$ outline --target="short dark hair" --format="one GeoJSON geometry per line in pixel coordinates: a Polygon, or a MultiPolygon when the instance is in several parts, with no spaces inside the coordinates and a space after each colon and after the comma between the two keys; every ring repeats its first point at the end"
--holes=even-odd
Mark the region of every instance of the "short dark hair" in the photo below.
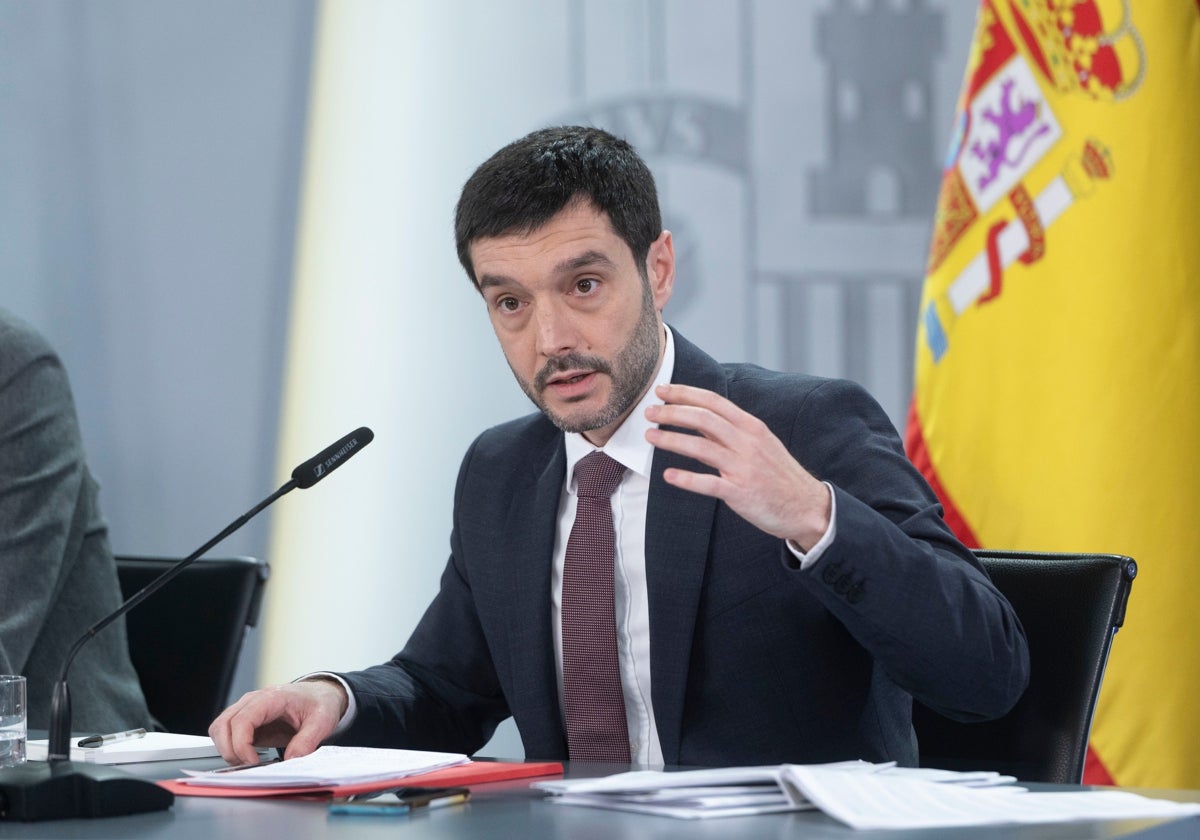
{"type": "Polygon", "coordinates": [[[614,230],[629,246],[642,273],[649,248],[661,233],[662,225],[655,183],[649,168],[628,142],[598,128],[579,126],[562,126],[537,130],[502,148],[476,169],[465,184],[456,207],[455,220],[456,245],[459,258],[471,281],[479,286],[469,252],[471,244],[482,238],[529,233],[539,228],[573,201],[586,199],[608,216],[614,230]]]}

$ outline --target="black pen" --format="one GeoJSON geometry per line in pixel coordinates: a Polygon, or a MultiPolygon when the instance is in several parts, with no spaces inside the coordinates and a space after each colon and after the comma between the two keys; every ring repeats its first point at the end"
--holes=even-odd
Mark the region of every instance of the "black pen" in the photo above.
{"type": "Polygon", "coordinates": [[[121,732],[102,735],[94,735],[83,738],[78,742],[77,746],[84,748],[96,748],[123,741],[128,740],[143,738],[147,733],[144,728],[138,728],[121,732]]]}

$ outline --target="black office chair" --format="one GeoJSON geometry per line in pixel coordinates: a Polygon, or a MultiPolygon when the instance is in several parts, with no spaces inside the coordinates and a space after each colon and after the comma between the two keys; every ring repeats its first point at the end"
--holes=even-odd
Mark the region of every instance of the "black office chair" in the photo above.
{"type": "MultiPolygon", "coordinates": [[[[257,622],[268,566],[248,557],[201,558],[185,568],[181,574],[126,615],[130,653],[151,713],[169,732],[206,735],[209,723],[225,707],[246,631],[257,622]]],[[[178,561],[169,559],[120,556],[116,558],[121,590],[127,599],[178,561]]]]}
{"type": "Polygon", "coordinates": [[[1113,636],[1123,624],[1127,600],[1138,568],[1129,556],[979,550],[975,553],[1000,591],[1008,598],[1026,631],[1031,659],[1030,683],[1024,694],[1008,715],[993,721],[973,723],[954,722],[914,701],[913,718],[922,766],[961,770],[996,770],[1024,781],[1079,784],[1082,778],[1092,719],[1113,636]]]}

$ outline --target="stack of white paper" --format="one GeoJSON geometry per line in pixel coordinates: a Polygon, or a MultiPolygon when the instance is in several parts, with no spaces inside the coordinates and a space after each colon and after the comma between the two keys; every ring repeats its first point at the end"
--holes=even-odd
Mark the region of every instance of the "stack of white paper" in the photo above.
{"type": "MultiPolygon", "coordinates": [[[[70,761],[103,764],[119,764],[218,757],[219,753],[212,739],[204,736],[158,732],[149,732],[144,737],[118,741],[98,747],[86,748],[77,746],[77,739],[72,739],[70,761]]],[[[44,739],[28,741],[28,759],[33,760],[46,760],[48,752],[48,741],[44,739]]]]}
{"type": "Polygon", "coordinates": [[[208,772],[186,771],[188,784],[224,787],[312,787],[356,784],[401,778],[468,762],[468,756],[460,754],[394,749],[324,746],[306,756],[285,761],[240,767],[230,767],[208,772]]]}
{"type": "Polygon", "coordinates": [[[1158,800],[1119,790],[1100,790],[1069,792],[1031,792],[1015,786],[980,789],[930,782],[901,773],[871,774],[838,773],[807,766],[787,765],[783,772],[783,783],[803,793],[817,808],[855,829],[889,829],[955,827],[1006,823],[1036,823],[1148,818],[1170,818],[1200,814],[1200,804],[1158,800]]]}
{"type": "MultiPolygon", "coordinates": [[[[534,783],[534,787],[557,795],[555,802],[692,819],[748,815],[815,808],[803,794],[783,781],[784,766],[757,767],[723,768],[665,773],[657,771],[636,771],[600,778],[573,780],[553,780],[534,783]]],[[[894,763],[876,765],[859,761],[822,765],[827,769],[863,772],[885,772],[894,768],[894,763]]]]}
{"type": "Polygon", "coordinates": [[[745,815],[817,808],[853,828],[914,828],[1117,819],[1176,817],[1200,813],[1200,805],[1157,800],[1115,790],[1036,794],[1011,784],[1013,778],[990,772],[968,773],[849,762],[829,765],[789,765],[676,772],[640,771],[601,778],[536,782],[533,786],[555,795],[554,802],[691,819],[745,815]]]}
{"type": "Polygon", "coordinates": [[[542,781],[533,783],[534,787],[557,795],[555,802],[684,818],[701,818],[744,815],[792,810],[810,805],[794,803],[780,783],[780,767],[747,767],[666,773],[655,771],[636,771],[592,779],[542,781]]]}

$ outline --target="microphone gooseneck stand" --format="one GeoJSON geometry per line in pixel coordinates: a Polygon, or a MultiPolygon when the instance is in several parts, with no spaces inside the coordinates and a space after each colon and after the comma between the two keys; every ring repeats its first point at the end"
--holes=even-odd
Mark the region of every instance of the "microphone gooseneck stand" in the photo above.
{"type": "Polygon", "coordinates": [[[71,663],[82,648],[104,628],[144,601],[218,543],[226,538],[279,498],[295,488],[307,489],[320,481],[373,439],[372,430],[361,426],[294,469],[290,480],[191,554],[160,575],[87,630],[68,653],[51,697],[48,760],[0,769],[0,820],[34,821],[114,816],[165,810],[173,804],[174,794],[153,782],[136,778],[110,766],[70,761],[71,704],[67,678],[71,663]]]}

